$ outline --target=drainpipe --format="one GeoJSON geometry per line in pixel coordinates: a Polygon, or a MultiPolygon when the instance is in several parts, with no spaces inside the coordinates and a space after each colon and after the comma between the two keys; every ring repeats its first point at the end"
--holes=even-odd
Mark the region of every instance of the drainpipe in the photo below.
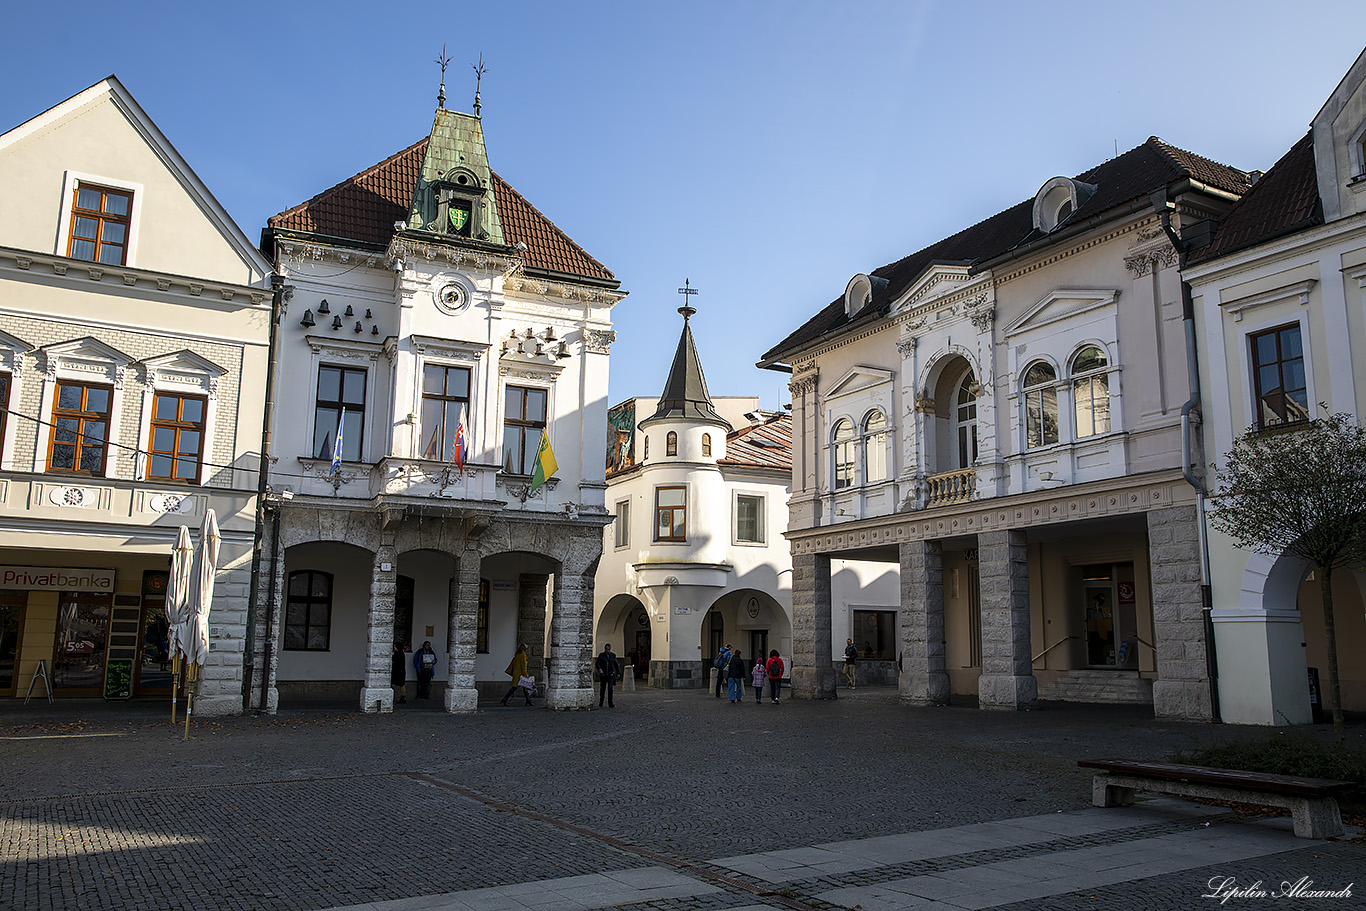
{"type": "Polygon", "coordinates": [[[1211,576],[1205,505],[1208,490],[1193,470],[1193,415],[1202,405],[1193,302],[1190,285],[1184,278],[1189,252],[1189,244],[1182,239],[1171,224],[1171,214],[1176,205],[1168,198],[1168,191],[1165,187],[1149,196],[1164,231],[1178,253],[1188,376],[1191,395],[1181,408],[1182,466],[1183,479],[1196,491],[1197,529],[1201,562],[1201,589],[1206,662],[1214,722],[1221,722],[1218,683],[1217,656],[1211,611],[1212,607],[1211,576]]]}
{"type": "MultiPolygon", "coordinates": [[[[284,312],[286,288],[284,275],[277,271],[270,275],[272,291],[271,313],[269,327],[262,430],[254,528],[254,535],[247,608],[245,647],[243,659],[243,713],[250,711],[251,681],[255,666],[254,660],[256,619],[259,608],[258,591],[266,513],[274,403],[274,382],[278,358],[278,328],[284,312]]],[[[276,527],[278,535],[278,512],[276,513],[276,527]]]]}

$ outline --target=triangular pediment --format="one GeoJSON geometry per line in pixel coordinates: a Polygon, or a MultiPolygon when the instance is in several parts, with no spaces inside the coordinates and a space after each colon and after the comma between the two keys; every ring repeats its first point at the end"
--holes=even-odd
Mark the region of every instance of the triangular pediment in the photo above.
{"type": "Polygon", "coordinates": [[[827,400],[856,393],[891,382],[895,376],[893,371],[875,367],[860,365],[848,371],[827,390],[824,396],[827,400]]]}
{"type": "Polygon", "coordinates": [[[206,358],[188,349],[183,349],[173,353],[145,359],[140,362],[149,371],[203,375],[215,377],[224,375],[227,370],[206,358]]]}
{"type": "Polygon", "coordinates": [[[1120,293],[1118,289],[1060,289],[1049,293],[1005,329],[1005,335],[1010,336],[1046,326],[1102,308],[1114,306],[1120,293]]]}
{"type": "Polygon", "coordinates": [[[965,264],[933,263],[913,282],[893,308],[895,313],[913,309],[946,294],[961,290],[973,277],[970,271],[970,266],[965,264]]]}
{"type": "Polygon", "coordinates": [[[0,347],[20,354],[33,350],[34,346],[7,332],[0,330],[0,347]]]}
{"type": "Polygon", "coordinates": [[[133,361],[132,357],[92,336],[47,346],[40,350],[50,363],[54,358],[66,362],[94,362],[109,363],[119,367],[125,366],[133,361]]]}

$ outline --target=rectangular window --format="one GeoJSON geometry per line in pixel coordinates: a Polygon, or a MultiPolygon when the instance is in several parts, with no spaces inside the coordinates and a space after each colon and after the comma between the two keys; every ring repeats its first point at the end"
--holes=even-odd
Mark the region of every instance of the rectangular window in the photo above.
{"type": "MultiPolygon", "coordinates": [[[[477,611],[476,646],[476,652],[480,654],[489,654],[489,621],[490,583],[489,579],[481,579],[479,586],[479,597],[477,611]]],[[[452,596],[449,603],[454,604],[454,580],[451,581],[452,596]]]]}
{"type": "Polygon", "coordinates": [[[630,503],[628,499],[616,503],[615,524],[615,547],[625,547],[629,545],[630,503]]]}
{"type": "Polygon", "coordinates": [[[147,479],[198,482],[205,426],[206,399],[158,392],[154,399],[147,473],[147,479]]]}
{"type": "Polygon", "coordinates": [[[296,571],[289,575],[285,623],[284,649],[289,650],[308,650],[327,651],[330,647],[330,622],[332,602],[333,578],[331,574],[318,571],[296,571]]]}
{"type": "Polygon", "coordinates": [[[507,386],[505,392],[505,417],[503,433],[503,470],[507,473],[517,475],[532,475],[535,459],[546,424],[548,392],[544,389],[507,386]]]}
{"type": "Polygon", "coordinates": [[[1307,385],[1300,325],[1292,324],[1250,336],[1252,355],[1257,427],[1264,428],[1307,421],[1311,418],[1308,406],[1307,385]]]}
{"type": "Polygon", "coordinates": [[[11,374],[0,372],[0,446],[3,446],[7,424],[7,418],[10,402],[11,374]]]}
{"type": "Polygon", "coordinates": [[[1107,433],[1110,431],[1110,403],[1107,374],[1101,373],[1073,380],[1073,389],[1076,423],[1076,434],[1078,438],[1107,433]]]}
{"type": "Polygon", "coordinates": [[[853,610],[852,615],[852,638],[861,658],[872,660],[894,660],[897,653],[895,642],[895,621],[896,613],[892,611],[871,611],[853,610]]]}
{"type": "Polygon", "coordinates": [[[67,256],[77,259],[115,265],[125,265],[132,204],[132,192],[85,184],[76,187],[73,198],[67,256]]]}
{"type": "Polygon", "coordinates": [[[656,519],[654,540],[659,541],[686,541],[686,487],[677,487],[661,487],[656,489],[656,519]]]}
{"type": "Polygon", "coordinates": [[[764,500],[763,496],[737,495],[735,510],[735,535],[737,543],[764,543],[764,500]]]}
{"type": "Polygon", "coordinates": [[[1030,390],[1025,393],[1026,413],[1026,447],[1031,448],[1055,444],[1059,441],[1057,392],[1056,388],[1049,386],[1030,390]]]}
{"type": "MultiPolygon", "coordinates": [[[[454,461],[456,432],[463,408],[468,422],[470,368],[427,364],[423,367],[423,385],[421,423],[423,443],[423,458],[438,461],[454,461]]],[[[467,425],[465,431],[467,441],[470,430],[467,425]]]]}
{"type": "Polygon", "coordinates": [[[58,381],[52,419],[48,470],[78,472],[95,475],[104,474],[112,390],[108,387],[71,382],[58,381]]]}
{"type": "Polygon", "coordinates": [[[834,451],[835,463],[835,489],[841,489],[852,486],[854,479],[854,469],[856,445],[853,440],[836,442],[834,451]]]}
{"type": "Polygon", "coordinates": [[[365,369],[323,365],[319,370],[318,389],[316,402],[313,453],[315,458],[329,460],[333,457],[335,439],[344,411],[344,426],[340,426],[342,437],[341,458],[345,461],[360,461],[363,441],[367,373],[365,369]]]}

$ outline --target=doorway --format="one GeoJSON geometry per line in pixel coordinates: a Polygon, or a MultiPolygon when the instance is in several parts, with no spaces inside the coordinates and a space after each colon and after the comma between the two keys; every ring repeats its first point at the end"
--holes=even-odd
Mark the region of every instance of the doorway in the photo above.
{"type": "Polygon", "coordinates": [[[1132,562],[1091,565],[1081,567],[1081,592],[1087,665],[1094,668],[1122,668],[1136,660],[1136,604],[1132,562]]]}
{"type": "Polygon", "coordinates": [[[625,623],[625,632],[626,640],[623,645],[626,659],[632,666],[635,678],[639,682],[648,678],[652,644],[652,635],[649,616],[643,606],[637,605],[628,613],[625,623]]]}
{"type": "Polygon", "coordinates": [[[4,590],[0,592],[0,695],[13,695],[16,691],[18,669],[17,664],[18,645],[22,635],[22,621],[27,601],[27,591],[4,590]]]}
{"type": "Polygon", "coordinates": [[[768,629],[763,629],[749,630],[749,649],[748,656],[751,662],[764,659],[768,653],[768,629]]]}

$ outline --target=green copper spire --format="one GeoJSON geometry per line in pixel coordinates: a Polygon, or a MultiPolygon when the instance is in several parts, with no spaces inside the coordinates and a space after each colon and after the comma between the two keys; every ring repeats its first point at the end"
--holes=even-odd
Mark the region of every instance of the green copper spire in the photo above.
{"type": "Polygon", "coordinates": [[[478,116],[438,108],[436,112],[421,171],[414,192],[408,220],[408,230],[443,236],[453,242],[472,240],[498,245],[505,244],[490,173],[481,121],[478,116]]]}

